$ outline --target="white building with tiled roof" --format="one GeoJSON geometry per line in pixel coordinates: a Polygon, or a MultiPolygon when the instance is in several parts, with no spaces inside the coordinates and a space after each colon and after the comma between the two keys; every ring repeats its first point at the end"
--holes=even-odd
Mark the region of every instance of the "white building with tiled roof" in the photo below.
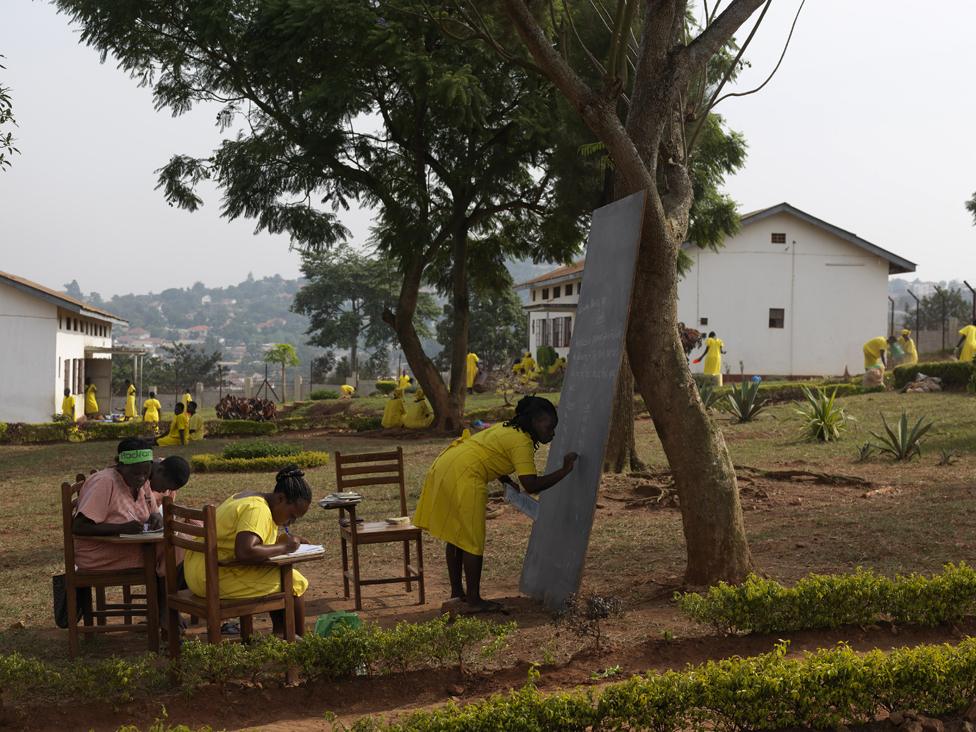
{"type": "Polygon", "coordinates": [[[34,282],[5,272],[0,272],[0,341],[6,345],[0,352],[0,422],[45,422],[60,411],[64,388],[69,388],[76,397],[76,416],[83,414],[83,387],[85,378],[91,378],[96,387],[100,403],[106,412],[111,389],[112,326],[128,324],[117,316],[34,282]]]}
{"type": "MultiPolygon", "coordinates": [[[[915,264],[786,203],[742,215],[740,232],[728,238],[718,252],[685,245],[693,264],[678,284],[678,318],[688,326],[706,333],[712,331],[725,342],[724,371],[734,376],[740,374],[800,378],[861,372],[863,366],[862,345],[871,338],[889,334],[887,284],[890,275],[915,272],[915,264]]],[[[583,266],[583,262],[557,269],[518,286],[528,290],[529,346],[533,354],[540,345],[553,345],[561,355],[568,355],[583,266]]]]}

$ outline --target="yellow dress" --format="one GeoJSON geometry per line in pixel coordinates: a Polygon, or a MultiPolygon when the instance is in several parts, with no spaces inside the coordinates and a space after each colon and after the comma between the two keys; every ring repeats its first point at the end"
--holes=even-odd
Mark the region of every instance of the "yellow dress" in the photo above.
{"type": "Polygon", "coordinates": [[[958,331],[959,335],[964,336],[965,340],[962,345],[959,358],[960,361],[971,362],[976,356],[976,326],[972,325],[967,325],[958,331]]]}
{"type": "Polygon", "coordinates": [[[61,408],[62,415],[69,418],[74,421],[76,417],[75,411],[76,409],[76,401],[74,395],[70,395],[63,398],[61,408]]]}
{"type": "Polygon", "coordinates": [[[196,441],[204,439],[205,435],[205,423],[201,414],[198,412],[189,417],[188,422],[188,432],[187,437],[188,441],[196,441]]]}
{"type": "Polygon", "coordinates": [[[352,385],[344,384],[340,386],[340,390],[345,398],[350,398],[355,391],[355,389],[352,385]]]}
{"type": "Polygon", "coordinates": [[[480,361],[479,357],[475,353],[471,352],[467,354],[466,361],[466,386],[470,390],[473,386],[479,370],[478,365],[480,361]]]}
{"type": "Polygon", "coordinates": [[[497,424],[472,436],[465,435],[455,441],[435,459],[426,476],[413,521],[414,525],[424,529],[434,536],[472,554],[483,555],[485,543],[485,512],[487,501],[487,484],[503,475],[514,473],[521,475],[536,475],[533,440],[528,434],[502,424],[497,424]]]}
{"type": "Polygon", "coordinates": [[[874,366],[880,363],[881,353],[887,350],[888,346],[886,337],[880,336],[871,339],[863,345],[864,365],[866,369],[874,366]]]}
{"type": "Polygon", "coordinates": [[[151,398],[144,401],[144,406],[145,412],[144,421],[147,423],[159,423],[159,409],[161,408],[161,404],[156,398],[151,398]]]}
{"type": "Polygon", "coordinates": [[[127,389],[124,414],[127,419],[133,419],[137,416],[136,411],[136,389],[134,385],[130,385],[127,389]]]}
{"type": "MultiPolygon", "coordinates": [[[[274,522],[270,508],[263,496],[248,496],[241,498],[232,496],[224,501],[216,510],[216,529],[218,561],[234,560],[235,556],[235,543],[237,534],[241,532],[252,532],[260,538],[263,544],[275,544],[278,540],[279,528],[274,522]]],[[[220,566],[219,571],[220,597],[226,599],[260,597],[281,591],[279,567],[275,566],[220,566]]],[[[187,551],[184,562],[185,577],[189,588],[195,595],[203,597],[206,592],[205,565],[204,555],[199,552],[187,551]]],[[[303,595],[308,587],[308,580],[297,570],[293,570],[293,588],[295,597],[303,595]]]]}
{"type": "Polygon", "coordinates": [[[899,338],[899,342],[905,353],[905,357],[900,365],[914,365],[918,363],[918,355],[915,343],[910,336],[903,336],[899,338]]]}
{"type": "Polygon", "coordinates": [[[431,406],[423,395],[423,392],[418,390],[416,397],[413,401],[408,402],[404,407],[403,426],[409,429],[423,429],[428,427],[433,423],[434,415],[431,406]]]}
{"type": "Polygon", "coordinates": [[[161,446],[172,446],[181,445],[179,430],[183,430],[185,438],[189,439],[189,416],[184,412],[175,416],[171,423],[167,436],[158,439],[157,444],[161,446]]]}
{"type": "Polygon", "coordinates": [[[706,345],[707,350],[704,358],[703,371],[705,375],[714,376],[721,375],[721,352],[725,342],[718,338],[706,338],[706,345]]]}
{"type": "Polygon", "coordinates": [[[406,390],[410,386],[411,382],[410,377],[402,373],[397,382],[397,387],[401,390],[406,390]]]}
{"type": "Polygon", "coordinates": [[[382,427],[388,429],[401,427],[403,426],[405,410],[403,399],[399,393],[396,393],[387,403],[384,409],[384,413],[381,421],[382,427]]]}
{"type": "Polygon", "coordinates": [[[92,414],[96,414],[99,412],[99,408],[96,397],[97,389],[93,383],[85,388],[85,403],[84,410],[86,415],[92,414]]]}
{"type": "Polygon", "coordinates": [[[182,398],[182,402],[185,410],[188,406],[190,401],[192,401],[192,396],[189,392],[185,392],[182,398]]]}

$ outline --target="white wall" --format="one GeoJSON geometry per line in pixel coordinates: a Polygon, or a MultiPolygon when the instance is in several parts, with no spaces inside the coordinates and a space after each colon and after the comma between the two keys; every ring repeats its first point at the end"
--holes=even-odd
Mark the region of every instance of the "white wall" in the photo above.
{"type": "Polygon", "coordinates": [[[57,325],[57,307],[8,285],[0,284],[0,347],[0,422],[32,422],[49,421],[55,409],[52,398],[52,385],[56,374],[55,336],[57,325]]]}
{"type": "MultiPolygon", "coordinates": [[[[550,298],[542,299],[543,286],[533,287],[529,297],[528,304],[537,306],[546,303],[551,303],[555,305],[576,305],[579,301],[578,286],[582,279],[578,277],[568,282],[559,283],[560,293],[558,298],[552,298],[553,286],[546,283],[545,287],[549,292],[550,298]],[[573,295],[564,295],[567,285],[572,285],[573,295]],[[531,299],[534,293],[535,300],[531,299]]],[[[567,317],[571,317],[571,331],[575,329],[575,311],[556,310],[548,311],[529,311],[528,348],[534,359],[537,353],[537,349],[542,345],[542,330],[540,321],[548,320],[555,320],[567,317]]],[[[570,350],[569,346],[554,347],[559,356],[567,356],[570,350]]]]}
{"type": "MultiPolygon", "coordinates": [[[[87,377],[91,378],[96,386],[99,406],[103,414],[108,414],[111,385],[111,356],[107,354],[94,354],[85,366],[85,348],[107,348],[112,346],[111,325],[106,322],[83,317],[71,312],[58,310],[59,322],[55,322],[56,332],[56,373],[54,377],[54,392],[56,403],[56,412],[60,412],[60,406],[65,386],[65,370],[67,361],[82,361],[82,378],[87,377]],[[84,332],[86,324],[107,328],[107,337],[84,332]],[[74,328],[74,321],[78,321],[78,329],[74,328]]],[[[80,389],[73,378],[68,385],[76,395],[76,417],[82,415],[84,411],[83,385],[80,389]]],[[[48,419],[53,412],[48,412],[48,419]]]]}
{"type": "Polygon", "coordinates": [[[738,375],[740,360],[746,374],[805,376],[840,375],[847,368],[852,374],[863,371],[862,345],[872,337],[888,334],[887,313],[888,262],[819,228],[784,213],[747,225],[717,253],[706,250],[688,250],[696,263],[679,284],[678,318],[688,326],[706,332],[713,330],[727,344],[722,369],[738,375]],[[785,328],[769,328],[769,308],[785,309],[785,328]],[[785,232],[787,244],[770,244],[772,232],[785,232]]]}

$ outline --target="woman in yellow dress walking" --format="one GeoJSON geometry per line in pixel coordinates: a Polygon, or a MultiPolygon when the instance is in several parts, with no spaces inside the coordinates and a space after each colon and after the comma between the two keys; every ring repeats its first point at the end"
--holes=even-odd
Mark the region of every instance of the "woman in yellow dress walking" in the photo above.
{"type": "Polygon", "coordinates": [[[90,378],[86,378],[84,392],[85,396],[84,411],[86,418],[93,419],[99,415],[99,407],[96,396],[97,391],[97,387],[92,383],[90,378]]]}
{"type": "Polygon", "coordinates": [[[451,598],[446,605],[459,613],[503,611],[501,604],[482,599],[480,587],[485,545],[488,483],[499,479],[514,487],[509,474],[516,473],[520,484],[528,493],[537,493],[552,487],[572,471],[577,455],[571,452],[564,455],[562,468],[547,475],[538,476],[534,461],[534,453],[538,446],[552,441],[558,421],[556,410],[552,403],[540,397],[526,396],[519,401],[512,419],[471,436],[466,433],[438,456],[427,473],[414,517],[414,524],[446,542],[446,563],[451,586],[451,598]]]}
{"type": "Polygon", "coordinates": [[[126,398],[124,412],[125,421],[133,420],[137,416],[136,403],[136,389],[132,382],[126,379],[126,398]]]}
{"type": "Polygon", "coordinates": [[[160,419],[159,411],[161,407],[161,403],[156,398],[155,392],[149,391],[149,398],[144,401],[143,406],[143,421],[152,427],[154,433],[158,434],[158,426],[160,419]]]}
{"type": "Polygon", "coordinates": [[[705,375],[710,376],[717,386],[722,386],[723,382],[721,356],[727,352],[724,349],[724,342],[720,339],[716,337],[716,333],[713,331],[708,333],[705,345],[705,349],[699,357],[692,362],[697,364],[704,359],[703,371],[705,375]]]}
{"type": "Polygon", "coordinates": [[[479,365],[480,359],[475,353],[469,352],[466,357],[466,386],[469,394],[473,392],[473,387],[479,371],[479,365]]]}
{"type": "Polygon", "coordinates": [[[918,355],[916,345],[911,336],[911,330],[906,328],[901,331],[901,335],[898,342],[905,354],[900,364],[910,366],[918,363],[918,355]]]}

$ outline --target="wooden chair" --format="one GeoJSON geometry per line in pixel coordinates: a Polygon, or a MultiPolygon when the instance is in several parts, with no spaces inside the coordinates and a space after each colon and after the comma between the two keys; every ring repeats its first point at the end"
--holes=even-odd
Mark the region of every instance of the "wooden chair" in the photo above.
{"type": "Polygon", "coordinates": [[[146,593],[155,592],[155,572],[150,585],[145,569],[141,567],[123,570],[95,571],[77,570],[75,563],[74,537],[72,528],[74,509],[78,494],[85,479],[84,474],[77,474],[75,483],[62,482],[61,493],[65,570],[65,587],[67,595],[69,648],[70,657],[76,656],[79,650],[79,634],[89,635],[112,632],[137,632],[146,633],[158,627],[156,622],[149,622],[149,605],[146,594],[134,595],[131,591],[131,586],[146,586],[146,593]],[[82,606],[84,626],[78,626],[78,589],[93,588],[96,593],[96,604],[93,610],[89,601],[82,606]],[[120,603],[107,603],[105,592],[108,587],[122,587],[124,600],[120,603]],[[107,623],[109,617],[123,617],[123,623],[107,623]],[[133,624],[133,618],[147,618],[146,624],[133,624]]]}
{"type": "MultiPolygon", "coordinates": [[[[407,592],[411,592],[414,580],[418,585],[420,605],[425,603],[423,563],[422,531],[410,523],[403,525],[392,525],[384,521],[357,523],[354,506],[350,508],[340,508],[340,532],[343,573],[344,597],[350,598],[350,581],[352,582],[356,609],[362,610],[361,586],[404,582],[407,592]],[[394,577],[361,579],[358,547],[362,545],[403,542],[403,575],[394,577]],[[416,542],[417,567],[411,566],[410,542],[416,542]],[[352,567],[350,572],[349,551],[351,546],[352,567]],[[350,514],[347,520],[342,516],[347,510],[350,514]]],[[[407,515],[402,447],[392,452],[345,455],[337,451],[335,455],[337,491],[342,492],[369,486],[398,485],[400,501],[400,515],[407,515]]]]}
{"type": "Polygon", "coordinates": [[[221,623],[228,618],[240,618],[241,640],[248,641],[253,633],[253,614],[282,610],[285,617],[285,641],[295,641],[293,579],[291,563],[279,564],[282,592],[261,597],[240,599],[221,599],[219,595],[219,566],[232,566],[237,562],[218,562],[216,529],[215,506],[209,503],[199,510],[175,504],[169,496],[163,502],[164,518],[164,543],[166,570],[169,655],[176,659],[180,652],[179,612],[206,618],[208,643],[222,642],[221,623]],[[206,597],[200,597],[187,590],[177,590],[175,547],[191,551],[203,552],[205,560],[206,597]],[[198,537],[201,542],[187,537],[198,537]]]}

